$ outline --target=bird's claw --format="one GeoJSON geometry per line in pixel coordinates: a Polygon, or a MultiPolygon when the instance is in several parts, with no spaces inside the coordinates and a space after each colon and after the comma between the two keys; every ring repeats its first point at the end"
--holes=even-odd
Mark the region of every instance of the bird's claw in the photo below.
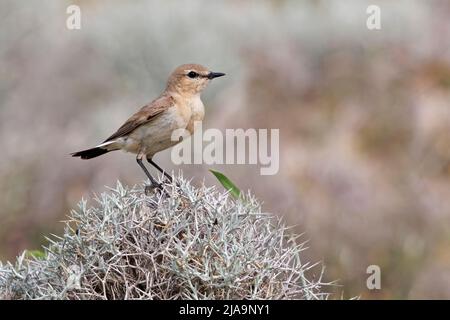
{"type": "Polygon", "coordinates": [[[155,184],[147,185],[144,188],[144,192],[146,195],[150,195],[153,191],[154,190],[162,191],[163,189],[163,185],[160,183],[153,183],[155,184]]]}

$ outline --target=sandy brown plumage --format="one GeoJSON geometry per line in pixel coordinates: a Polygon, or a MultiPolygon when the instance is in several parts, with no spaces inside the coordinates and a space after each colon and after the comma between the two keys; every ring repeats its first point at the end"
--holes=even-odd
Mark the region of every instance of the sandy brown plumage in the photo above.
{"type": "Polygon", "coordinates": [[[103,142],[107,142],[123,136],[128,134],[134,130],[138,127],[147,123],[155,119],[159,115],[170,107],[174,105],[175,101],[170,95],[164,95],[159,98],[148,104],[143,107],[126,121],[118,130],[103,142]]]}
{"type": "Polygon", "coordinates": [[[169,78],[165,91],[156,99],[143,107],[133,115],[114,133],[101,144],[95,147],[70,154],[83,159],[90,159],[115,150],[122,150],[137,154],[136,160],[154,185],[156,182],[142,163],[144,156],[154,166],[170,178],[161,168],[152,161],[153,154],[168,148],[179,142],[171,139],[172,131],[179,129],[185,129],[192,135],[194,127],[193,122],[202,121],[204,116],[204,107],[200,97],[201,92],[213,78],[222,76],[225,74],[212,72],[203,66],[196,64],[185,64],[176,68],[169,78]]]}

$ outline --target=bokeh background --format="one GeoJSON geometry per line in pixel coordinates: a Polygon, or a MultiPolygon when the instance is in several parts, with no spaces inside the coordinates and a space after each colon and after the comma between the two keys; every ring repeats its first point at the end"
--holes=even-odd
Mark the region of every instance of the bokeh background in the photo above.
{"type": "Polygon", "coordinates": [[[157,155],[156,160],[165,168],[182,172],[197,183],[218,184],[208,171],[211,167],[222,171],[243,189],[251,189],[264,203],[265,210],[281,215],[309,240],[308,258],[324,262],[326,280],[339,280],[336,298],[357,296],[379,299],[421,298],[450,298],[450,2],[445,0],[247,1],[86,1],[32,1],[0,0],[0,260],[12,259],[24,249],[36,249],[45,243],[44,234],[61,232],[63,218],[83,198],[89,199],[119,179],[128,185],[142,183],[144,176],[130,154],[114,153],[86,162],[69,157],[69,153],[101,142],[141,106],[150,101],[164,88],[167,75],[179,64],[194,62],[227,73],[227,77],[214,81],[203,96],[208,113],[203,128],[280,128],[280,172],[274,176],[260,176],[258,166],[244,165],[211,166],[201,165],[171,165],[170,150],[157,155]],[[66,30],[66,7],[71,4],[80,5],[82,12],[82,30],[66,30]],[[372,264],[380,265],[382,273],[382,289],[370,291],[366,288],[366,267],[372,264]],[[381,7],[381,30],[371,31],[366,28],[366,8],[370,3],[381,7]]]}

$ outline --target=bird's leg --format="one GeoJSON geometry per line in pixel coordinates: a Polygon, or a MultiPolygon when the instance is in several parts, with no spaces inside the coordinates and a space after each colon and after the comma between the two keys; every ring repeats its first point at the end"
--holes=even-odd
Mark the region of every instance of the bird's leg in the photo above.
{"type": "Polygon", "coordinates": [[[153,161],[151,157],[147,157],[147,161],[158,170],[171,182],[173,181],[172,177],[164,170],[160,167],[153,161]]]}
{"type": "MultiPolygon", "coordinates": [[[[145,173],[148,178],[149,178],[151,183],[150,188],[156,188],[160,189],[161,188],[161,184],[158,183],[151,175],[147,169],[144,165],[142,161],[143,156],[140,154],[138,154],[136,158],[136,160],[139,165],[145,173]]],[[[147,192],[147,187],[146,190],[147,192]]]]}

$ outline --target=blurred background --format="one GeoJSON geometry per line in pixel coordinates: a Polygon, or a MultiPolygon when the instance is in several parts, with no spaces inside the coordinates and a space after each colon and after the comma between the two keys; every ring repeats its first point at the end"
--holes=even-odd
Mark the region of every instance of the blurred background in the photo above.
{"type": "Polygon", "coordinates": [[[44,234],[61,232],[61,220],[83,197],[88,200],[119,180],[130,185],[142,183],[144,176],[132,156],[118,152],[88,161],[71,158],[68,154],[100,143],[127,119],[129,115],[154,98],[164,89],[167,76],[179,63],[200,63],[228,75],[210,84],[203,97],[207,112],[203,128],[280,128],[280,172],[274,176],[261,176],[256,165],[207,166],[203,165],[171,165],[169,150],[158,154],[154,159],[167,170],[181,170],[196,183],[218,184],[207,170],[212,168],[222,171],[244,190],[250,189],[264,204],[264,210],[281,215],[309,240],[308,259],[324,262],[326,280],[339,280],[336,298],[358,296],[375,299],[450,298],[450,1],[434,0],[262,1],[58,1],[48,0],[34,1],[0,0],[0,260],[12,259],[24,249],[37,249],[45,243],[44,234]],[[367,290],[366,267],[379,264],[382,274],[381,290],[367,290]],[[81,30],[68,30],[66,9],[71,3],[81,6],[81,30]],[[370,3],[381,7],[381,30],[368,30],[366,9],[370,3]]]}

